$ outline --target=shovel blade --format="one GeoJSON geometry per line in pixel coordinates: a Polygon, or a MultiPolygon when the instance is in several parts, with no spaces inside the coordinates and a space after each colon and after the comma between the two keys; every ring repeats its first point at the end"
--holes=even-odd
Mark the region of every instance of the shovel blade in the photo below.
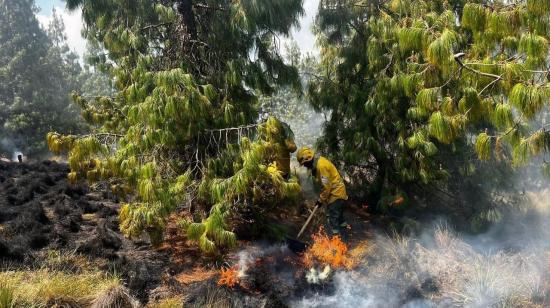
{"type": "Polygon", "coordinates": [[[286,242],[289,249],[290,250],[296,254],[298,254],[303,252],[307,249],[309,245],[308,244],[293,238],[286,237],[286,242]]]}

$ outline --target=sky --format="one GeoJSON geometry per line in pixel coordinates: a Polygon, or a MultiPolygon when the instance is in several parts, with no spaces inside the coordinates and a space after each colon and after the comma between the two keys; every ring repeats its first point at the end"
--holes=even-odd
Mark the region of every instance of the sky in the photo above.
{"type": "Polygon", "coordinates": [[[301,24],[299,29],[294,29],[292,32],[292,37],[298,44],[300,48],[303,53],[311,53],[318,56],[318,51],[315,45],[315,38],[312,32],[312,28],[314,20],[319,4],[319,0],[304,0],[303,4],[304,8],[305,14],[301,19],[300,24],[301,24]]]}
{"type": "Polygon", "coordinates": [[[52,10],[55,9],[57,13],[61,16],[64,22],[66,30],[68,44],[72,50],[82,57],[82,56],[86,50],[86,42],[84,38],[82,38],[81,32],[83,27],[81,15],[80,11],[68,12],[65,8],[65,3],[59,0],[36,0],[36,4],[40,9],[36,16],[38,20],[43,27],[47,27],[52,18],[52,10]]]}
{"type": "MultiPolygon", "coordinates": [[[[60,0],[35,0],[40,10],[37,14],[37,18],[43,27],[47,27],[52,17],[52,10],[55,9],[62,17],[66,28],[68,43],[71,49],[76,51],[81,57],[86,50],[86,41],[82,38],[81,33],[83,27],[82,23],[81,14],[78,10],[71,12],[65,11],[65,3],[60,0]]],[[[311,29],[318,6],[319,0],[304,0],[304,7],[305,13],[300,22],[300,27],[292,31],[292,37],[298,44],[303,53],[311,53],[317,56],[318,52],[315,46],[315,38],[311,29]]],[[[285,40],[281,41],[284,45],[285,40]]]]}

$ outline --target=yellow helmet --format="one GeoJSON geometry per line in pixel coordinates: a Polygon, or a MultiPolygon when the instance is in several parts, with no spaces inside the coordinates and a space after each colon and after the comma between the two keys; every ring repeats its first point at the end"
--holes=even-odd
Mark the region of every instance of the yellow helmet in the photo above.
{"type": "Polygon", "coordinates": [[[300,165],[302,165],[307,162],[313,160],[314,156],[314,151],[311,149],[307,147],[303,147],[299,149],[297,153],[297,161],[298,161],[300,165]]]}

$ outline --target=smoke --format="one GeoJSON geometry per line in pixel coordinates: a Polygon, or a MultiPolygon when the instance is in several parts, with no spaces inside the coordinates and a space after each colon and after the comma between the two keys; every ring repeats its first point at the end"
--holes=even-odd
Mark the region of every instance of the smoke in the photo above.
{"type": "Polygon", "coordinates": [[[310,268],[305,277],[308,283],[313,284],[319,284],[323,282],[328,278],[332,271],[329,265],[326,265],[323,269],[322,271],[317,269],[314,267],[310,268]]]}
{"type": "Polygon", "coordinates": [[[5,138],[0,139],[0,152],[9,153],[10,156],[11,154],[11,161],[18,161],[18,157],[19,155],[23,156],[23,153],[20,151],[12,140],[4,137],[5,138]]]}
{"type": "Polygon", "coordinates": [[[550,249],[550,188],[525,193],[525,204],[517,214],[506,218],[483,235],[475,236],[468,236],[455,233],[450,226],[440,223],[416,237],[391,236],[378,233],[372,240],[375,248],[371,254],[363,260],[360,266],[352,271],[339,271],[331,278],[336,290],[328,294],[319,293],[294,300],[289,304],[293,307],[447,307],[451,306],[474,307],[512,306],[517,307],[550,305],[550,249]]]}
{"type": "Polygon", "coordinates": [[[8,152],[13,152],[15,146],[14,142],[10,139],[4,137],[0,139],[0,150],[8,152]]]}
{"type": "Polygon", "coordinates": [[[19,160],[19,157],[22,157],[23,159],[23,153],[17,150],[15,150],[12,155],[12,161],[14,161],[14,162],[19,160]]]}
{"type": "Polygon", "coordinates": [[[302,190],[302,194],[306,200],[316,200],[318,196],[318,191],[315,187],[315,185],[313,181],[313,177],[311,175],[311,171],[304,167],[300,167],[298,163],[293,161],[291,164],[291,168],[295,171],[293,173],[297,176],[302,190]]]}
{"type": "Polygon", "coordinates": [[[274,255],[288,255],[289,253],[288,247],[285,245],[280,245],[266,246],[259,244],[251,246],[248,246],[244,249],[237,252],[236,257],[236,264],[238,271],[238,277],[243,278],[247,277],[247,273],[250,268],[256,261],[265,256],[274,255]]]}

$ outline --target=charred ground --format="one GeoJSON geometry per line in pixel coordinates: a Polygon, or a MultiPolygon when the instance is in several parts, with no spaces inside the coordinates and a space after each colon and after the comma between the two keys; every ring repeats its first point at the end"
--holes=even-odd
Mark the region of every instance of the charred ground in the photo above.
{"type": "Polygon", "coordinates": [[[0,258],[8,268],[28,268],[38,267],[48,251],[77,252],[102,265],[105,271],[115,271],[121,274],[127,285],[133,292],[144,300],[148,291],[158,286],[168,261],[167,252],[155,250],[145,241],[131,241],[120,235],[118,228],[118,205],[108,194],[92,192],[83,184],[70,186],[67,180],[68,166],[51,161],[33,163],[12,163],[0,162],[0,258]]]}

